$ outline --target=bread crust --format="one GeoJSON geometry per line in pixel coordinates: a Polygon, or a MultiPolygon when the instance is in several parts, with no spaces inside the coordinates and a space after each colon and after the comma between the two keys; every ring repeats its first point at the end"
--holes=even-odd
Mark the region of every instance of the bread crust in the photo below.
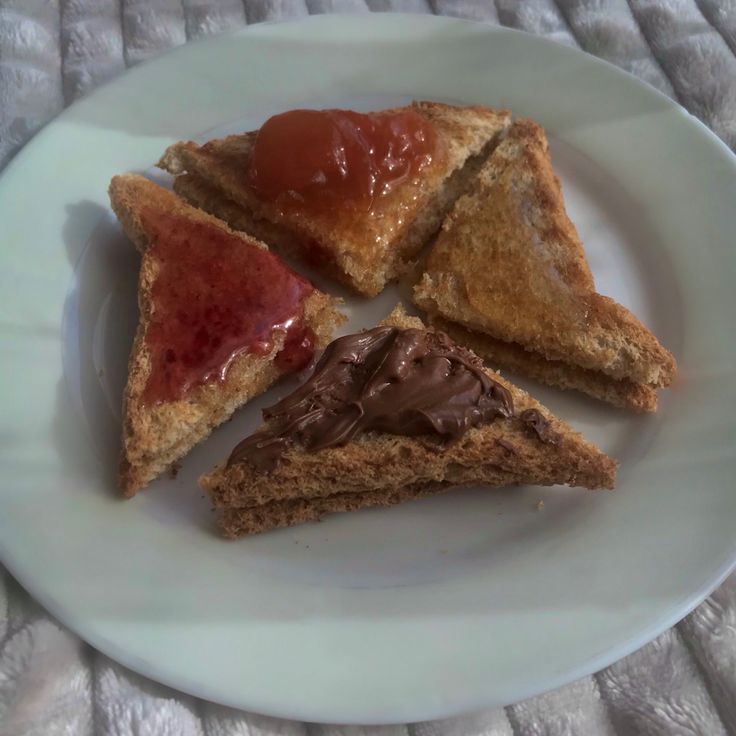
{"type": "MultiPolygon", "coordinates": [[[[428,483],[356,493],[339,493],[323,498],[311,498],[286,501],[274,501],[260,506],[245,508],[227,508],[221,513],[220,523],[224,536],[232,538],[248,534],[253,534],[320,520],[324,516],[331,513],[341,513],[376,507],[388,507],[412,500],[416,500],[451,490],[454,486],[450,483],[428,483]]],[[[495,487],[519,484],[521,482],[516,476],[499,471],[488,470],[483,480],[490,486],[495,487]]]]}
{"type": "MultiPolygon", "coordinates": [[[[123,398],[122,448],[119,471],[119,484],[125,496],[131,496],[164,471],[210,433],[212,429],[230,417],[235,410],[264,391],[284,373],[275,366],[274,358],[284,345],[284,333],[274,334],[272,350],[266,355],[245,354],[234,359],[223,381],[209,383],[193,388],[184,399],[149,405],[141,399],[152,367],[145,338],[152,314],[151,291],[157,272],[157,262],[146,253],[150,243],[141,214],[143,206],[186,217],[191,222],[206,222],[231,233],[226,224],[180,200],[176,195],[139,175],[114,176],[109,191],[112,206],[126,233],[142,254],[138,288],[139,322],[128,363],[128,379],[123,398]]],[[[335,328],[345,318],[336,310],[337,300],[316,290],[304,302],[304,320],[316,334],[315,344],[321,348],[328,343],[335,328]]],[[[241,233],[237,235],[245,243],[266,247],[241,233]]]]}

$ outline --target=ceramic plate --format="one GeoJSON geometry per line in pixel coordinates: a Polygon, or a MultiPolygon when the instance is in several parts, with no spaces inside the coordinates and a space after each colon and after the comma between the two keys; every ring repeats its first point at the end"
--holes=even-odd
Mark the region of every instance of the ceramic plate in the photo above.
{"type": "MultiPolygon", "coordinates": [[[[329,16],[292,24],[255,26],[238,34],[187,46],[133,70],[67,110],[16,157],[0,180],[2,384],[0,422],[0,553],[6,566],[53,614],[97,648],[135,670],[197,696],[264,713],[315,721],[374,723],[430,719],[524,698],[599,669],[635,649],[682,617],[722,580],[736,560],[735,356],[736,164],[728,149],[682,109],[635,79],[580,52],[509,30],[432,17],[375,15],[358,19],[329,16]],[[285,390],[283,385],[253,403],[188,456],[177,479],[165,478],[131,501],[121,501],[114,488],[122,385],[135,322],[136,255],[107,209],[106,186],[113,173],[147,170],[172,141],[252,128],[277,111],[300,106],[342,106],[368,110],[402,103],[411,97],[502,106],[541,121],[551,136],[554,162],[600,289],[630,307],[677,356],[681,374],[654,416],[633,416],[572,394],[518,381],[622,463],[615,493],[553,488],[466,490],[388,510],[367,511],[236,542],[218,539],[209,506],[194,479],[226,455],[234,443],[257,424],[259,409],[285,390]]],[[[390,290],[374,301],[348,300],[349,328],[375,324],[402,295],[390,290]]]]}

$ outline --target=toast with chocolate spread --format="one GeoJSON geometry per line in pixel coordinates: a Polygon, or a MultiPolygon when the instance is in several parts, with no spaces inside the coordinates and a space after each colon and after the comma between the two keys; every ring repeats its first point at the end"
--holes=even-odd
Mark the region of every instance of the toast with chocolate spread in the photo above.
{"type": "Polygon", "coordinates": [[[265,390],[281,376],[304,367],[315,349],[328,343],[334,329],[344,318],[336,309],[336,300],[322,293],[290,269],[263,244],[182,201],[178,196],[137,175],[114,176],[109,187],[110,202],[125,232],[142,255],[138,287],[139,323],[129,360],[128,379],[123,402],[122,450],[118,482],[125,495],[129,497],[173,464],[241,406],[265,390]],[[269,280],[270,291],[263,295],[262,281],[269,280]]]}
{"type": "Polygon", "coordinates": [[[557,387],[577,389],[614,405],[642,411],[655,411],[657,403],[656,389],[670,385],[676,370],[675,359],[628,309],[597,292],[580,239],[565,210],[560,184],[553,172],[544,130],[531,120],[516,120],[482,167],[471,190],[456,201],[426,261],[424,273],[414,291],[414,302],[428,313],[430,321],[494,366],[510,369],[557,387]]]}
{"type": "Polygon", "coordinates": [[[233,450],[228,461],[199,480],[219,512],[224,534],[234,537],[312,521],[329,513],[390,505],[440,492],[458,485],[502,486],[520,484],[583,486],[589,488],[613,488],[617,464],[524,392],[487,368],[475,354],[397,308],[378,328],[336,339],[326,349],[309,381],[264,413],[265,424],[233,450]]]}
{"type": "MultiPolygon", "coordinates": [[[[511,119],[509,112],[482,107],[460,107],[431,102],[415,102],[411,106],[381,112],[379,116],[394,115],[423,125],[435,144],[428,150],[420,150],[427,162],[386,188],[352,204],[346,190],[351,183],[360,184],[366,173],[359,155],[342,173],[342,196],[330,206],[310,208],[264,197],[249,178],[257,151],[258,131],[236,135],[199,145],[193,142],[179,142],[169,147],[157,165],[175,175],[174,188],[184,199],[228,222],[231,227],[245,231],[290,255],[310,264],[366,296],[375,296],[390,282],[406,272],[423,246],[435,235],[452,204],[464,192],[511,119]]],[[[413,129],[379,160],[369,162],[379,173],[368,173],[375,178],[381,174],[380,168],[387,160],[393,167],[418,136],[413,129]]],[[[354,144],[344,120],[337,121],[334,136],[347,129],[339,154],[354,144]]],[[[300,149],[292,159],[312,157],[317,144],[300,149]]],[[[298,160],[287,162],[295,177],[299,172],[298,160]]],[[[314,163],[317,178],[323,176],[320,161],[314,163]]],[[[267,170],[270,162],[266,161],[260,168],[267,170]]],[[[349,111],[326,111],[354,115],[349,111]]],[[[379,147],[387,141],[379,138],[379,147]]]]}

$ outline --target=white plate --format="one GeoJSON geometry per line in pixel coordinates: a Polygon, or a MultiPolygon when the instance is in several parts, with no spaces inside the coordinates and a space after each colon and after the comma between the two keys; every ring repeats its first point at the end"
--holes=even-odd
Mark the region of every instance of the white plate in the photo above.
{"type": "MultiPolygon", "coordinates": [[[[293,24],[256,26],[233,36],[187,46],[132,71],[66,111],[16,158],[0,181],[2,384],[0,422],[0,550],[3,562],[49,610],[93,645],[141,673],[205,698],[266,713],[314,721],[385,722],[428,719],[520,699],[594,671],[635,649],[683,616],[723,579],[736,559],[734,295],[736,168],[732,154],[682,109],[631,77],[580,52],[500,28],[421,16],[370,16],[358,20],[330,16],[293,24]],[[622,462],[617,491],[609,494],[566,489],[465,491],[388,510],[370,511],[237,542],[221,542],[193,478],[227,453],[274,394],[257,401],[188,457],[177,480],[164,479],[130,502],[120,500],[113,489],[121,386],[135,318],[136,258],[110,218],[105,191],[111,174],[150,167],[168,143],[219,127],[216,132],[253,126],[275,111],[303,105],[380,108],[413,97],[505,106],[542,122],[553,138],[554,160],[600,287],[634,309],[676,354],[681,374],[654,417],[636,417],[570,394],[532,387],[545,403],[622,462]]],[[[371,303],[350,301],[351,326],[371,324],[388,312],[397,295],[388,293],[371,303]]]]}

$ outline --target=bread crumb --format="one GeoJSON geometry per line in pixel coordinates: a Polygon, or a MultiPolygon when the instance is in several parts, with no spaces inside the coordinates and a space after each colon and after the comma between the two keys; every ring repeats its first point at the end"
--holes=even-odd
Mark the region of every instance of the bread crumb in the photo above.
{"type": "Polygon", "coordinates": [[[544,508],[544,502],[543,500],[539,500],[536,505],[537,512],[538,511],[542,511],[544,508]]]}
{"type": "Polygon", "coordinates": [[[177,462],[173,462],[169,469],[169,475],[171,479],[175,479],[177,476],[181,468],[181,464],[177,462]]]}

